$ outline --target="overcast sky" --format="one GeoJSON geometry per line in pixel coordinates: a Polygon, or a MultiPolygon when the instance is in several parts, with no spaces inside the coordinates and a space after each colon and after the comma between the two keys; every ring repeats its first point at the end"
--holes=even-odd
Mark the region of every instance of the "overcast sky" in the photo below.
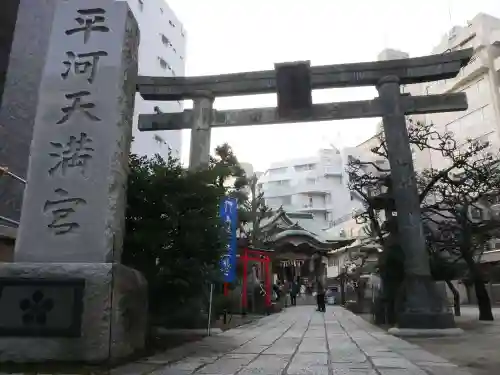
{"type": "MultiPolygon", "coordinates": [[[[183,24],[188,33],[187,60],[187,75],[203,75],[272,69],[275,62],[310,60],[312,65],[322,65],[375,60],[378,53],[387,47],[406,51],[413,57],[429,54],[432,48],[453,25],[463,25],[481,11],[500,18],[500,0],[271,0],[166,0],[183,24]]],[[[270,162],[291,158],[314,155],[318,149],[333,143],[338,147],[355,146],[374,134],[378,119],[365,119],[333,122],[309,123],[221,129],[212,131],[212,147],[227,141],[234,149],[240,161],[253,163],[255,169],[263,171],[268,168],[270,162]]],[[[317,90],[313,94],[314,103],[324,102],[369,99],[376,96],[375,88],[317,90]]],[[[261,95],[216,99],[215,109],[263,107],[276,105],[276,95],[261,95]]],[[[183,146],[183,158],[186,162],[189,151],[189,131],[185,132],[183,146]]]]}

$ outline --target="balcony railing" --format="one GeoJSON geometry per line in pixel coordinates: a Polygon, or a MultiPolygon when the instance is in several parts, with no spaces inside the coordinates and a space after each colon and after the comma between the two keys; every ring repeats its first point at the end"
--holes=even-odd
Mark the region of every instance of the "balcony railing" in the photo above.
{"type": "Polygon", "coordinates": [[[297,210],[300,211],[312,212],[316,211],[320,212],[332,210],[332,206],[329,204],[323,204],[317,203],[315,204],[304,204],[300,206],[297,207],[297,210]]]}
{"type": "Polygon", "coordinates": [[[270,186],[268,185],[263,187],[262,191],[264,195],[266,198],[283,196],[292,195],[294,191],[293,187],[289,186],[281,185],[283,186],[276,185],[278,186],[270,186]]]}
{"type": "Polygon", "coordinates": [[[481,51],[476,55],[474,55],[467,66],[463,67],[455,78],[439,81],[432,84],[428,90],[427,94],[440,94],[446,92],[451,91],[462,85],[464,80],[469,81],[482,74],[488,70],[488,67],[484,61],[481,57],[481,51]]]}
{"type": "Polygon", "coordinates": [[[299,194],[307,193],[312,194],[324,194],[328,193],[331,189],[327,184],[321,183],[315,183],[317,184],[309,183],[303,183],[294,186],[294,193],[299,194]]]}
{"type": "Polygon", "coordinates": [[[334,227],[341,224],[352,219],[354,219],[354,217],[364,212],[364,210],[363,208],[359,208],[354,210],[350,213],[344,215],[332,221],[334,227]]]}
{"type": "Polygon", "coordinates": [[[325,167],[324,168],[324,175],[337,176],[342,176],[342,169],[341,167],[327,166],[325,167]]]}
{"type": "Polygon", "coordinates": [[[473,56],[469,64],[462,69],[463,71],[462,77],[464,78],[469,77],[469,79],[471,79],[476,76],[485,72],[488,68],[485,63],[483,59],[482,60],[480,56],[476,55],[477,56],[473,56]]]}

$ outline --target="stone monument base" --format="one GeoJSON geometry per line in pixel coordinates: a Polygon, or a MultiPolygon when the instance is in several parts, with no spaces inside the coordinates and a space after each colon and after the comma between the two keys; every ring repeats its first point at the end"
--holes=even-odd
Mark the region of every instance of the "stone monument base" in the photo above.
{"type": "Polygon", "coordinates": [[[389,334],[399,337],[441,337],[460,336],[465,332],[459,328],[437,329],[416,329],[406,328],[408,329],[403,328],[393,327],[388,330],[389,334]]]}
{"type": "Polygon", "coordinates": [[[448,311],[443,311],[441,312],[403,312],[399,314],[398,321],[398,328],[421,329],[451,329],[456,327],[454,319],[454,315],[448,311]]]}
{"type": "Polygon", "coordinates": [[[73,361],[93,363],[114,362],[144,348],[147,328],[147,282],[140,272],[119,264],[103,263],[13,263],[0,265],[0,362],[24,362],[73,361]]]}
{"type": "Polygon", "coordinates": [[[400,329],[421,329],[425,330],[448,329],[456,328],[454,317],[446,297],[445,289],[434,281],[430,276],[416,276],[410,277],[406,277],[404,283],[404,288],[405,308],[399,313],[397,327],[400,329]]]}

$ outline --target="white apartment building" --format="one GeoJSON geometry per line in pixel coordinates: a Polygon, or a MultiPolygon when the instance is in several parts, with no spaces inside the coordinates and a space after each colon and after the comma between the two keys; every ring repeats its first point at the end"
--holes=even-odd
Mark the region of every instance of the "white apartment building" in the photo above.
{"type": "MultiPolygon", "coordinates": [[[[480,13],[464,26],[455,26],[444,36],[439,44],[432,50],[432,54],[438,54],[461,49],[474,48],[474,55],[470,63],[464,67],[456,78],[452,79],[407,86],[404,90],[414,95],[439,94],[457,92],[466,92],[469,106],[468,111],[421,115],[412,117],[418,120],[434,124],[437,131],[442,132],[448,131],[453,133],[457,141],[462,144],[468,139],[478,139],[490,142],[492,146],[492,151],[497,152],[500,147],[500,20],[489,15],[480,13]]],[[[416,153],[414,162],[417,170],[431,167],[440,169],[445,165],[441,154],[425,151],[416,153]]]]}
{"type": "MultiPolygon", "coordinates": [[[[331,223],[331,227],[328,231],[329,235],[334,237],[349,238],[353,238],[367,236],[363,229],[364,225],[358,221],[353,217],[356,212],[364,211],[363,200],[359,195],[352,191],[349,191],[349,179],[346,173],[345,178],[345,189],[347,190],[348,202],[342,206],[343,211],[337,211],[331,223]]],[[[379,144],[378,135],[374,135],[373,137],[355,147],[347,148],[342,151],[342,160],[344,160],[344,170],[347,170],[349,159],[352,158],[367,162],[369,161],[376,162],[377,158],[370,150],[379,144]]]]}
{"type": "Polygon", "coordinates": [[[325,229],[331,227],[333,221],[339,212],[343,212],[349,204],[350,200],[346,183],[345,164],[341,152],[334,148],[320,150],[316,156],[272,163],[269,169],[259,178],[259,187],[263,192],[267,205],[271,208],[276,209],[282,206],[285,211],[292,212],[305,212],[313,214],[315,223],[318,228],[325,229]]]}
{"type": "MultiPolygon", "coordinates": [[[[143,76],[162,76],[167,77],[184,76],[185,72],[186,46],[186,32],[182,25],[168,5],[165,0],[127,0],[130,7],[139,25],[140,31],[139,74],[143,76]]],[[[180,112],[184,109],[182,101],[170,102],[145,101],[136,93],[134,121],[134,141],[132,145],[132,152],[142,155],[152,156],[157,153],[166,158],[170,150],[173,156],[180,158],[182,142],[182,131],[166,131],[138,132],[137,123],[139,114],[154,113],[158,111],[165,112],[180,112]]]]}

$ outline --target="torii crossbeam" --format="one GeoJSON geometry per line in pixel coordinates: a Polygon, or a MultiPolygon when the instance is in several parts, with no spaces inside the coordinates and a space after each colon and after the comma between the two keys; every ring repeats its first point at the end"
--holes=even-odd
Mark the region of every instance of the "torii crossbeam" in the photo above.
{"type": "MultiPolygon", "coordinates": [[[[375,86],[382,78],[393,75],[400,77],[400,83],[404,85],[433,81],[455,77],[461,67],[467,64],[472,55],[472,49],[467,49],[445,54],[425,56],[416,58],[322,66],[312,67],[310,71],[311,89],[322,89],[340,87],[367,86],[375,86]]],[[[275,69],[265,71],[251,72],[195,77],[152,77],[148,76],[140,77],[138,84],[138,90],[143,98],[147,100],[171,100],[194,99],[198,97],[199,91],[209,91],[216,97],[246,95],[270,93],[276,93],[278,89],[275,69]]]]}
{"type": "MultiPolygon", "coordinates": [[[[377,98],[372,100],[343,102],[312,105],[312,110],[297,113],[291,116],[284,118],[279,115],[278,107],[265,108],[213,111],[210,127],[222,127],[279,124],[280,123],[313,122],[352,119],[359,118],[382,117],[384,112],[381,100],[377,98]]],[[[467,110],[467,101],[464,93],[453,93],[444,95],[412,96],[402,96],[401,103],[405,114],[420,114],[467,110]]],[[[194,119],[193,110],[184,110],[183,112],[139,115],[139,129],[142,131],[191,129],[194,119]]]]}

